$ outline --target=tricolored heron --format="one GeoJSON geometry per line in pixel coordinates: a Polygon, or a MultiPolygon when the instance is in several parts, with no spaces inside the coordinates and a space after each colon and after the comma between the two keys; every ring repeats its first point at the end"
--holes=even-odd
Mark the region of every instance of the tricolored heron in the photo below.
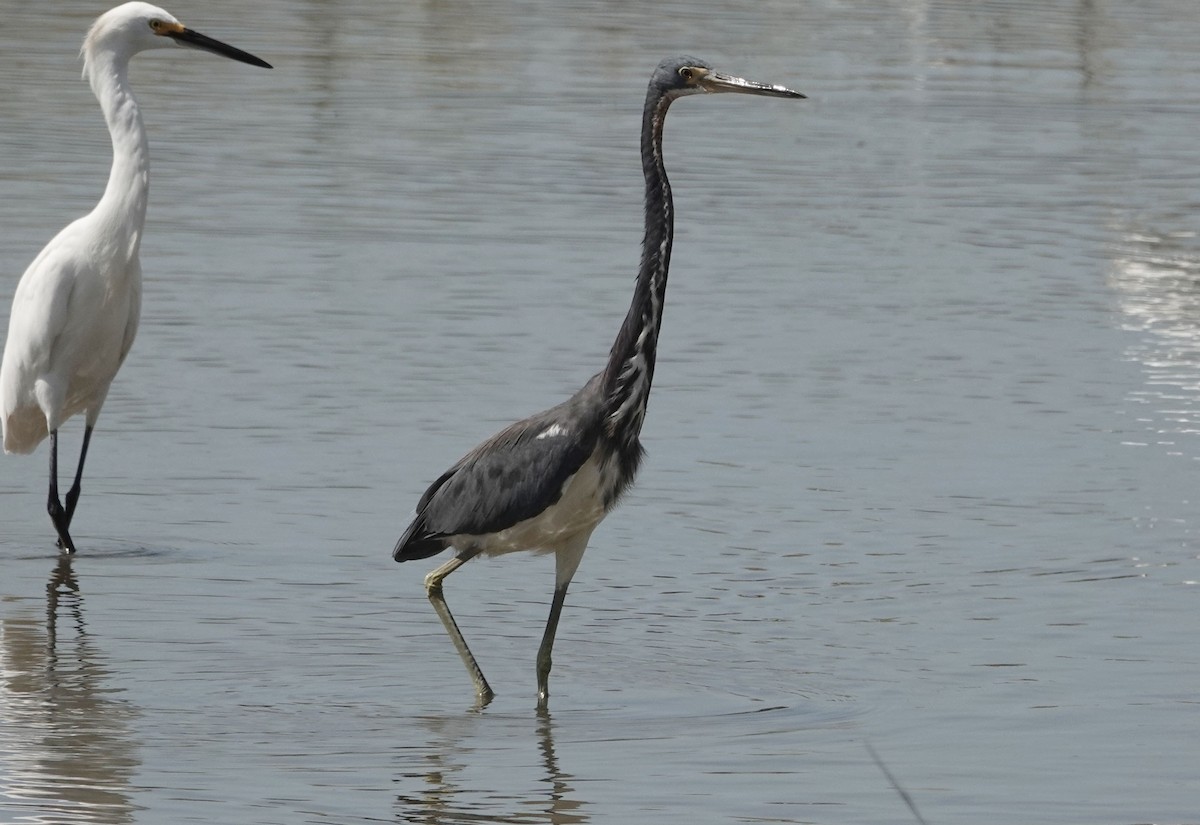
{"type": "Polygon", "coordinates": [[[431,557],[452,546],[456,556],[426,575],[426,591],[473,679],[480,702],[485,705],[494,695],[452,616],[443,595],[443,579],[473,558],[526,550],[556,554],[556,579],[550,612],[536,662],[539,707],[546,707],[552,647],[566,593],[593,531],[633,481],[644,454],[639,438],[652,381],[673,236],[673,200],[662,157],[663,124],[670,104],[679,97],[698,93],[731,92],[791,98],[805,97],[793,90],[718,73],[702,60],[684,56],[663,61],[651,76],[644,109],[640,148],[645,182],[645,226],[641,262],[632,301],[604,368],[564,403],[510,425],[468,453],[429,487],[419,501],[414,519],[397,543],[392,557],[400,562],[431,557]]]}
{"type": "Polygon", "coordinates": [[[128,63],[136,53],[155,48],[188,46],[268,69],[271,65],[252,55],[186,28],[167,12],[144,2],[129,2],[100,15],[90,28],[82,45],[83,73],[99,102],[112,137],[113,159],[106,190],[94,210],[60,230],[28,267],[16,287],[0,375],[0,425],[5,453],[31,453],[48,434],[51,440],[48,509],[61,548],[70,554],[77,550],[68,530],[80,495],[82,473],[91,436],[111,383],[133,343],[139,320],[142,290],[139,251],[146,215],[149,175],[149,148],[141,114],[128,81],[128,63]],[[58,491],[58,429],[80,411],[85,413],[85,430],[74,482],[62,503],[58,491]]]}

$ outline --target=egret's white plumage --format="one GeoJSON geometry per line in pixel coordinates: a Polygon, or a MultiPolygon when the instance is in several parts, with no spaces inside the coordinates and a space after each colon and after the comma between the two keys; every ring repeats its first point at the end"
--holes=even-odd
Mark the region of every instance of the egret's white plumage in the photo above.
{"type": "Polygon", "coordinates": [[[113,161],[105,192],[93,211],[69,224],[50,241],[25,271],[16,288],[0,374],[0,425],[5,453],[29,453],[73,415],[85,413],[85,440],[76,477],[65,508],[58,504],[56,438],[52,442],[49,509],[64,550],[74,551],[67,529],[74,509],[87,443],[111,384],[136,335],[141,307],[141,270],[138,256],[148,201],[149,147],[140,111],[128,81],[128,61],[140,51],[184,45],[205,50],[255,65],[270,67],[260,59],[190,30],[161,8],[142,2],[130,2],[106,12],[93,23],[82,45],[83,73],[101,106],[112,139],[113,161]]]}

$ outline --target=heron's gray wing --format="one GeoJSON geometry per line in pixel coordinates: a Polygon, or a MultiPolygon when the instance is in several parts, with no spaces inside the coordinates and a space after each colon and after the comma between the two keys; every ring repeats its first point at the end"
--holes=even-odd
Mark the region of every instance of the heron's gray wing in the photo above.
{"type": "Polygon", "coordinates": [[[429,557],[446,548],[446,538],[460,534],[481,535],[503,530],[540,513],[560,498],[565,484],[593,452],[600,435],[600,411],[591,401],[597,385],[595,378],[578,393],[560,405],[507,427],[472,450],[428,488],[417,505],[417,515],[396,546],[393,556],[398,561],[429,557]]]}
{"type": "Polygon", "coordinates": [[[503,530],[540,513],[559,499],[566,482],[593,453],[601,434],[603,409],[599,401],[601,374],[594,375],[573,397],[552,408],[510,425],[473,449],[431,485],[419,500],[415,518],[396,545],[393,556],[398,562],[432,556],[446,548],[448,537],[461,534],[482,535],[503,530]]]}
{"type": "Polygon", "coordinates": [[[485,534],[502,530],[537,515],[558,500],[565,484],[594,451],[598,432],[578,427],[581,422],[564,419],[558,416],[540,415],[513,425],[482,444],[466,456],[429,491],[423,512],[430,536],[448,536],[458,534],[485,534]]]}

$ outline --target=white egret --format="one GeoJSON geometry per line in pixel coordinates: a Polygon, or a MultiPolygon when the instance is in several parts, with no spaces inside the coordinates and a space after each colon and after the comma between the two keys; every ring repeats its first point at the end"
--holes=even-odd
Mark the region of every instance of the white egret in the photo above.
{"type": "Polygon", "coordinates": [[[96,208],[60,231],[31,263],[16,287],[0,375],[0,423],[5,453],[31,453],[48,434],[51,440],[48,510],[58,536],[58,545],[70,554],[76,550],[68,530],[78,501],[83,468],[92,432],[111,383],[131,347],[138,325],[142,291],[139,255],[147,204],[149,169],[148,141],[139,108],[128,82],[128,62],[135,54],[149,49],[182,46],[200,49],[264,68],[272,67],[257,57],[186,28],[168,12],[144,2],[128,2],[101,15],[90,28],[82,46],[83,72],[100,104],[112,139],[113,161],[106,189],[96,208]],[[86,424],[74,482],[62,503],[58,494],[57,436],[60,425],[82,411],[86,424]]]}

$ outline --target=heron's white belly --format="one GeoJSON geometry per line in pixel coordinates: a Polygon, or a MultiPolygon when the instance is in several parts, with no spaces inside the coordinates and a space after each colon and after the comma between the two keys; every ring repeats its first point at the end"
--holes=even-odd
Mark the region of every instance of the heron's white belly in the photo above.
{"type": "Polygon", "coordinates": [[[563,492],[558,501],[539,514],[499,532],[482,536],[455,536],[452,544],[457,547],[477,547],[486,555],[497,555],[516,551],[555,552],[581,534],[589,534],[606,515],[604,503],[609,497],[608,492],[617,482],[615,463],[604,463],[594,454],[564,484],[563,492]]]}

